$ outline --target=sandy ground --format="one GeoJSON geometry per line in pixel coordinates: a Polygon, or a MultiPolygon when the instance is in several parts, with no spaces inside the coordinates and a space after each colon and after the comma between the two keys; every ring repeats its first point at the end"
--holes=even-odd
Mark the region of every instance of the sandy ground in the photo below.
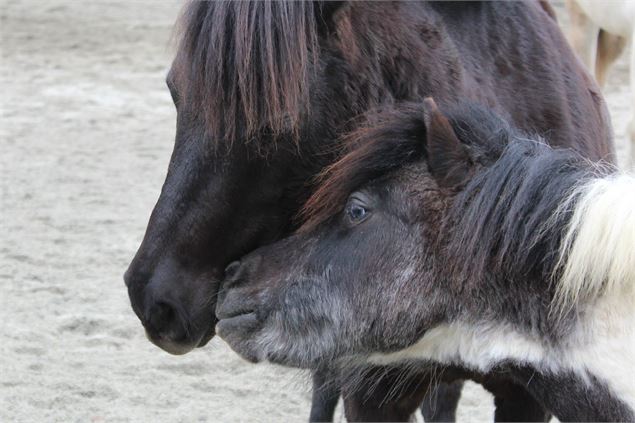
{"type": "MultiPolygon", "coordinates": [[[[173,2],[89,2],[61,1],[19,2],[7,0],[0,2],[2,114],[0,128],[2,180],[0,262],[1,295],[0,300],[0,421],[172,421],[303,420],[308,416],[310,391],[306,373],[267,365],[249,365],[236,356],[218,339],[208,346],[183,357],[170,356],[148,343],[130,307],[121,276],[141,239],[149,215],[163,181],[173,142],[175,113],[163,81],[171,56],[169,37],[179,5],[173,2]]],[[[627,76],[623,59],[610,81],[607,97],[615,120],[618,141],[623,141],[628,109],[627,76]]],[[[493,410],[491,397],[474,384],[465,389],[459,412],[460,421],[491,421],[493,410]]]]}

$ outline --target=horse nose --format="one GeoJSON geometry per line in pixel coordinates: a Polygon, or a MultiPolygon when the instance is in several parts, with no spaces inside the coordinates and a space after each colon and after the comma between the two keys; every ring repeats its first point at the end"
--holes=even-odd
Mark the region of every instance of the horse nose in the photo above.
{"type": "Polygon", "coordinates": [[[236,285],[242,280],[244,279],[245,269],[244,262],[238,261],[234,261],[226,267],[224,272],[225,276],[222,286],[226,289],[236,285]]]}
{"type": "Polygon", "coordinates": [[[178,305],[174,298],[166,288],[164,283],[158,280],[151,280],[146,286],[144,291],[144,311],[142,320],[146,329],[153,337],[177,342],[186,336],[184,328],[184,323],[181,319],[178,310],[178,305]]]}
{"type": "Polygon", "coordinates": [[[250,274],[256,271],[261,261],[261,257],[258,255],[249,255],[249,256],[239,261],[235,261],[229,264],[225,269],[225,277],[223,283],[223,288],[229,288],[247,280],[250,274]]]}
{"type": "Polygon", "coordinates": [[[131,276],[131,271],[129,267],[124,273],[123,277],[126,288],[130,286],[132,277],[131,276]]]}
{"type": "Polygon", "coordinates": [[[168,334],[169,330],[177,316],[173,307],[167,303],[163,302],[157,302],[149,307],[145,317],[145,322],[148,330],[163,337],[168,334]]]}
{"type": "Polygon", "coordinates": [[[180,321],[175,307],[167,302],[159,301],[150,305],[145,315],[144,325],[149,334],[162,340],[176,342],[182,341],[186,337],[186,333],[184,329],[183,325],[180,321]]]}
{"type": "Polygon", "coordinates": [[[150,281],[151,274],[146,267],[141,264],[136,260],[134,260],[128,267],[125,271],[123,275],[124,283],[128,289],[137,290],[142,290],[145,285],[150,281]]]}

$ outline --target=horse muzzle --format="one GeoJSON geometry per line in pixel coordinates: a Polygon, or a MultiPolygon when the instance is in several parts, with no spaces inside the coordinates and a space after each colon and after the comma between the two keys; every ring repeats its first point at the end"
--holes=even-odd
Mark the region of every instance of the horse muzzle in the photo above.
{"type": "Polygon", "coordinates": [[[182,355],[196,348],[206,345],[214,336],[216,320],[214,313],[215,303],[211,302],[194,303],[179,301],[181,295],[159,278],[149,278],[151,282],[145,283],[134,277],[132,272],[128,271],[125,276],[126,283],[133,309],[140,320],[145,330],[146,336],[153,344],[171,354],[182,355]]]}

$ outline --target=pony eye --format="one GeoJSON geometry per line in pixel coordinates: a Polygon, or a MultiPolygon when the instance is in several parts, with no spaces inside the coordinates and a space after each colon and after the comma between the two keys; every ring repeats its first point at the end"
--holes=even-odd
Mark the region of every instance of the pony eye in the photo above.
{"type": "Polygon", "coordinates": [[[347,213],[351,221],[355,223],[362,221],[367,215],[368,213],[367,209],[363,206],[358,204],[351,204],[348,208],[347,213]]]}

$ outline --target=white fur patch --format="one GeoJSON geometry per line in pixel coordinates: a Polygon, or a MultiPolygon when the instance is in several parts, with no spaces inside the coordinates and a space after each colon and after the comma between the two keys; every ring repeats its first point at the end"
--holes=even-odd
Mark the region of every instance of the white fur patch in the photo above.
{"type": "Polygon", "coordinates": [[[508,324],[493,322],[470,323],[462,322],[441,325],[430,330],[415,344],[403,350],[389,354],[373,354],[368,361],[378,364],[386,364],[414,360],[429,360],[443,364],[464,366],[485,373],[501,362],[513,362],[534,367],[538,371],[554,373],[571,371],[585,379],[592,375],[606,384],[614,395],[635,409],[635,317],[632,298],[614,298],[610,301],[604,300],[598,302],[575,333],[556,346],[546,345],[539,337],[521,333],[508,324]]]}
{"type": "Polygon", "coordinates": [[[562,211],[574,205],[573,214],[570,220],[564,237],[555,271],[562,274],[556,285],[556,294],[554,309],[559,311],[585,300],[592,300],[599,297],[603,294],[616,293],[627,296],[633,296],[635,283],[635,177],[622,174],[593,180],[577,188],[559,210],[562,211]]]}

